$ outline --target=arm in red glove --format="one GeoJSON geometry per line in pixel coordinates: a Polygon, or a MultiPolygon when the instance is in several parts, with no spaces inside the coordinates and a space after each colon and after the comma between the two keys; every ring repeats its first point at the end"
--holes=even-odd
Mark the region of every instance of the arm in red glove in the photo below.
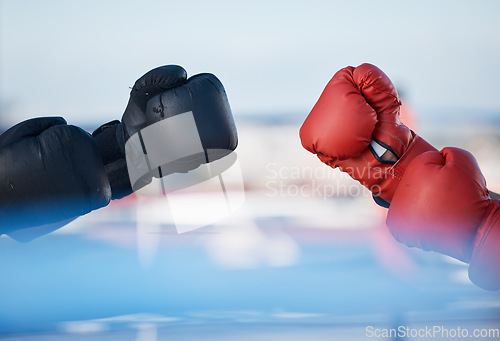
{"type": "Polygon", "coordinates": [[[406,245],[439,252],[469,263],[469,277],[476,285],[489,290],[500,290],[500,200],[492,198],[486,186],[486,182],[473,155],[466,151],[456,148],[444,148],[441,152],[433,151],[426,152],[415,158],[406,171],[392,199],[387,218],[387,225],[396,239],[406,245]]]}
{"type": "Polygon", "coordinates": [[[395,87],[387,76],[375,66],[370,64],[363,64],[357,67],[346,67],[337,72],[328,84],[300,129],[300,137],[304,148],[317,155],[321,161],[332,167],[348,173],[353,179],[357,180],[371,191],[379,204],[383,203],[387,207],[409,163],[418,155],[434,148],[399,121],[400,102],[395,87]],[[391,153],[382,159],[383,151],[391,153]]]}

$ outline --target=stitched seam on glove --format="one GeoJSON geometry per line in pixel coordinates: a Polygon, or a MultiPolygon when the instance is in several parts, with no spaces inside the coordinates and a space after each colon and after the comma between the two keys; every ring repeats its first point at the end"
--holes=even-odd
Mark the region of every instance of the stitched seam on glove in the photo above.
{"type": "Polygon", "coordinates": [[[327,162],[325,162],[321,161],[328,166],[332,167],[333,168],[337,168],[338,167],[337,162],[340,161],[338,158],[330,156],[320,152],[317,152],[316,155],[320,155],[332,159],[327,162]],[[332,166],[332,162],[333,162],[333,166],[332,166]]]}
{"type": "MultiPolygon", "coordinates": [[[[382,132],[387,135],[394,138],[395,139],[400,142],[400,143],[403,148],[403,151],[406,147],[405,144],[399,137],[394,135],[386,130],[379,127],[376,127],[375,130],[380,130],[378,131],[382,132]]],[[[395,149],[392,145],[391,147],[394,149],[395,149]]]]}
{"type": "MultiPolygon", "coordinates": [[[[364,83],[364,79],[363,78],[362,83],[360,87],[361,93],[362,95],[363,93],[362,91],[363,87],[368,86],[373,88],[380,92],[396,99],[398,104],[401,105],[401,101],[399,100],[398,96],[393,95],[391,92],[388,92],[380,90],[377,86],[374,85],[374,83],[377,79],[372,81],[372,83],[364,83]]],[[[364,77],[366,77],[370,76],[371,72],[369,74],[364,77]]],[[[363,96],[366,100],[366,98],[363,94],[363,96]]]]}
{"type": "MultiPolygon", "coordinates": [[[[418,134],[417,136],[416,134],[410,142],[405,152],[398,161],[392,168],[393,173],[395,177],[400,181],[405,172],[407,167],[407,164],[404,168],[402,165],[409,157],[410,154],[417,144],[419,138],[418,134]]],[[[413,160],[410,160],[410,164],[411,162],[413,160]]]]}

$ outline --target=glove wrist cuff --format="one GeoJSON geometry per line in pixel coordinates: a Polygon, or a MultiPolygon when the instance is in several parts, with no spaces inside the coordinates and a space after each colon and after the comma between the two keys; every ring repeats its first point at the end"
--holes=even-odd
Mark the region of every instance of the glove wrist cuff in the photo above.
{"type": "Polygon", "coordinates": [[[393,173],[395,177],[399,180],[401,179],[407,168],[414,158],[423,153],[429,151],[437,151],[437,149],[435,148],[422,138],[414,133],[412,132],[414,136],[406,151],[402,156],[396,163],[393,168],[393,173]]]}
{"type": "Polygon", "coordinates": [[[390,176],[380,185],[381,189],[378,195],[373,194],[374,199],[377,204],[383,207],[388,208],[403,176],[412,161],[418,156],[428,151],[438,151],[436,149],[421,137],[412,132],[413,138],[404,154],[401,157],[391,168],[389,172],[390,176]]]}
{"type": "Polygon", "coordinates": [[[98,147],[111,188],[112,194],[112,199],[119,199],[129,195],[133,192],[131,187],[124,150],[124,142],[120,143],[124,138],[123,124],[116,120],[105,124],[92,133],[92,135],[98,147]]]}

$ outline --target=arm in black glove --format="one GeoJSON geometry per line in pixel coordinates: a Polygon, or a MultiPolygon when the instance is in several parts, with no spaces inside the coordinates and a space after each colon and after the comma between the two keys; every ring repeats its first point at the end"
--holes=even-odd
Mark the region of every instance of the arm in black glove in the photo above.
{"type": "MultiPolygon", "coordinates": [[[[49,231],[64,225],[79,216],[107,205],[111,197],[111,191],[96,143],[88,133],[77,127],[66,124],[65,119],[58,117],[45,117],[28,120],[15,125],[0,136],[0,233],[7,233],[15,237],[14,231],[23,229],[44,226],[41,230],[31,231],[36,237],[40,231],[49,231]]],[[[24,240],[23,236],[19,235],[19,239],[24,240]]]]}
{"type": "Polygon", "coordinates": [[[129,101],[121,121],[113,121],[102,126],[91,135],[77,127],[67,125],[63,118],[39,118],[26,121],[13,127],[0,136],[0,232],[14,236],[23,230],[51,231],[82,215],[107,205],[111,199],[122,198],[151,182],[152,177],[160,177],[176,172],[186,172],[228,154],[237,147],[237,134],[225,91],[219,80],[213,74],[202,74],[187,78],[185,70],[181,66],[170,65],[153,69],[137,80],[131,92],[129,101]]]}

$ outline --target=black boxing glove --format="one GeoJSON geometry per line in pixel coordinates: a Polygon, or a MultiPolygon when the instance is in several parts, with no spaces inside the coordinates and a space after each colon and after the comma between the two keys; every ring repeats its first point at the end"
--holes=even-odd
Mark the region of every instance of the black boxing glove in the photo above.
{"type": "Polygon", "coordinates": [[[93,133],[94,138],[78,127],[67,125],[64,119],[56,117],[37,118],[20,123],[0,136],[0,233],[6,233],[18,240],[26,241],[56,229],[84,214],[107,205],[111,199],[116,199],[127,195],[149,183],[153,177],[161,177],[174,172],[186,172],[227,155],[237,147],[237,137],[236,130],[223,86],[213,74],[201,74],[187,79],[185,70],[178,66],[164,66],[148,72],[135,83],[122,122],[114,121],[102,126],[93,133]],[[23,233],[18,235],[20,229],[23,233]]]}
{"type": "Polygon", "coordinates": [[[16,239],[26,241],[60,227],[72,220],[91,211],[107,205],[111,197],[110,187],[97,145],[91,136],[80,128],[70,125],[61,117],[46,117],[27,120],[12,127],[0,136],[0,234],[5,233],[15,237],[17,229],[38,228],[25,236],[20,234],[16,239]]]}
{"type": "Polygon", "coordinates": [[[112,199],[121,198],[151,182],[152,177],[161,177],[176,172],[186,172],[206,163],[216,160],[234,151],[237,145],[237,133],[225,91],[220,81],[213,74],[200,74],[187,79],[186,71],[181,66],[169,65],[153,69],[137,80],[131,91],[130,98],[121,121],[114,121],[100,127],[93,134],[101,153],[112,190],[112,199]]]}

